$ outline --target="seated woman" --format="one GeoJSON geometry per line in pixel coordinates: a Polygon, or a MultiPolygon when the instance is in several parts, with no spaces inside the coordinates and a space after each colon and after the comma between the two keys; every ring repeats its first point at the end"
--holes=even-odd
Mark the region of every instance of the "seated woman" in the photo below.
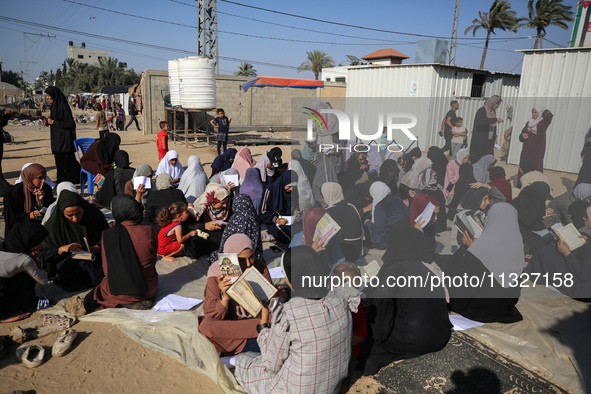
{"type": "Polygon", "coordinates": [[[97,140],[91,144],[80,160],[80,164],[82,168],[94,175],[101,174],[105,177],[112,168],[112,165],[115,159],[115,154],[119,149],[121,143],[121,139],[119,135],[115,133],[109,133],[105,138],[97,140]]]}
{"type": "Polygon", "coordinates": [[[408,215],[409,211],[408,208],[400,198],[392,195],[389,187],[382,182],[376,181],[371,186],[369,190],[372,199],[372,203],[365,208],[364,211],[371,211],[372,215],[371,219],[365,219],[365,225],[367,232],[366,240],[370,240],[372,248],[384,250],[387,248],[387,243],[391,230],[398,220],[408,215]]]}
{"type": "Polygon", "coordinates": [[[497,162],[496,158],[492,155],[485,155],[477,162],[473,164],[474,176],[477,182],[479,182],[487,184],[491,181],[490,176],[488,169],[493,166],[497,162]]]}
{"type": "Polygon", "coordinates": [[[115,154],[115,168],[108,173],[102,186],[96,194],[97,203],[106,208],[109,208],[112,200],[116,195],[123,194],[125,193],[125,186],[128,181],[132,180],[135,169],[130,167],[129,154],[123,150],[118,150],[115,154]]]}
{"type": "Polygon", "coordinates": [[[262,183],[260,176],[259,170],[255,168],[250,168],[246,171],[246,175],[244,179],[240,188],[240,194],[244,194],[249,196],[256,211],[257,215],[260,215],[261,204],[265,189],[262,183]]]}
{"type": "Polygon", "coordinates": [[[457,152],[454,160],[450,160],[446,167],[446,173],[444,183],[444,188],[443,193],[448,202],[453,198],[455,186],[458,181],[460,176],[459,171],[462,164],[468,162],[469,158],[469,153],[468,149],[462,148],[457,152]]]}
{"type": "Polygon", "coordinates": [[[252,157],[251,152],[249,148],[244,146],[239,149],[232,166],[232,168],[235,168],[238,172],[241,179],[244,179],[246,175],[246,171],[250,168],[254,167],[256,161],[252,157]]]}
{"type": "Polygon", "coordinates": [[[328,275],[328,268],[320,262],[316,253],[308,246],[299,246],[288,250],[282,257],[282,269],[286,277],[286,282],[293,292],[292,300],[284,303],[273,302],[270,309],[264,308],[254,326],[259,332],[257,339],[261,354],[243,353],[237,356],[235,375],[242,387],[249,393],[289,392],[294,391],[308,393],[334,393],[340,382],[347,374],[349,360],[351,356],[352,330],[352,321],[351,312],[356,312],[359,304],[359,293],[356,289],[340,287],[330,293],[327,289],[306,287],[303,283],[303,275],[318,278],[328,275]]]}
{"type": "Polygon", "coordinates": [[[433,164],[431,160],[427,158],[418,158],[414,163],[412,167],[409,171],[405,173],[401,180],[401,184],[407,185],[410,189],[418,189],[422,182],[424,185],[425,173],[426,171],[431,168],[433,164]]]}
{"type": "MultiPolygon", "coordinates": [[[[34,163],[26,163],[21,169],[21,174],[15,183],[16,184],[23,182],[22,175],[23,170],[34,163]]],[[[52,189],[52,190],[55,189],[56,185],[54,181],[48,176],[46,176],[46,178],[45,183],[49,185],[52,189]]]]}
{"type": "Polygon", "coordinates": [[[54,212],[60,197],[60,195],[64,190],[68,190],[74,193],[79,194],[78,190],[74,184],[66,181],[67,182],[62,182],[57,186],[56,191],[56,199],[47,209],[43,217],[42,223],[44,226],[54,212]]]}
{"type": "MultiPolygon", "coordinates": [[[[338,240],[340,248],[347,262],[355,262],[361,257],[363,250],[363,225],[358,210],[351,204],[345,202],[341,186],[337,183],[332,182],[328,182],[323,185],[321,190],[324,202],[327,206],[326,210],[341,228],[335,236],[338,240]]],[[[384,166],[388,160],[382,166],[382,171],[384,171],[384,166]]]]}
{"type": "Polygon", "coordinates": [[[506,175],[505,170],[501,167],[498,166],[494,167],[490,167],[489,170],[491,182],[487,183],[491,186],[496,187],[499,191],[505,198],[505,202],[510,203],[512,200],[512,188],[510,182],[506,179],[506,175]]]}
{"type": "MultiPolygon", "coordinates": [[[[208,234],[207,240],[201,237],[193,237],[186,243],[185,250],[186,254],[192,258],[196,259],[203,255],[208,255],[214,251],[219,249],[223,233],[223,227],[232,216],[232,200],[229,191],[231,188],[231,184],[226,188],[219,184],[215,183],[209,183],[206,188],[204,193],[195,201],[195,212],[197,225],[192,227],[200,230],[208,234]]],[[[184,232],[188,231],[185,228],[184,232]]]]}
{"type": "MultiPolygon", "coordinates": [[[[226,290],[231,286],[230,279],[223,276],[221,272],[219,261],[215,261],[209,268],[207,275],[207,281],[204,296],[203,310],[205,317],[199,325],[199,331],[211,340],[218,352],[233,354],[256,348],[257,326],[259,320],[253,318],[237,303],[226,294],[226,290]]],[[[248,236],[243,234],[235,234],[228,238],[224,246],[223,253],[237,253],[242,271],[253,266],[272,284],[272,280],[264,262],[254,258],[254,246],[248,236]]]]}
{"type": "Polygon", "coordinates": [[[302,152],[298,149],[292,149],[291,154],[292,161],[297,161],[302,168],[309,182],[312,182],[314,178],[316,172],[316,168],[314,164],[307,160],[303,159],[302,152]]]}
{"type": "Polygon", "coordinates": [[[55,277],[54,283],[67,291],[78,291],[98,285],[104,276],[101,263],[101,251],[100,244],[103,231],[109,227],[102,212],[85,200],[79,195],[68,190],[63,190],[55,210],[45,226],[50,233],[43,245],[43,260],[50,273],[50,277],[55,277]],[[81,252],[83,251],[91,252],[96,260],[74,259],[70,252],[81,252]]]}
{"type": "Polygon", "coordinates": [[[403,164],[404,172],[407,173],[411,170],[415,162],[418,158],[421,158],[422,154],[420,148],[416,147],[411,150],[411,151],[407,153],[402,156],[401,161],[403,164]]]}
{"type": "Polygon", "coordinates": [[[94,292],[94,300],[101,305],[99,309],[116,307],[121,306],[132,309],[150,309],[158,288],[158,276],[155,268],[157,241],[155,230],[152,226],[141,225],[143,214],[141,206],[134,198],[126,194],[114,196],[112,203],[112,210],[116,225],[104,231],[101,243],[102,267],[105,276],[94,292]]]}
{"type": "Polygon", "coordinates": [[[173,181],[173,185],[179,182],[184,172],[184,168],[179,161],[179,156],[177,152],[173,150],[169,150],[166,154],[164,158],[160,161],[157,169],[155,175],[157,176],[163,173],[168,173],[171,177],[173,181]]]}
{"type": "Polygon", "coordinates": [[[23,221],[15,224],[0,245],[0,320],[14,316],[20,313],[36,310],[37,304],[37,298],[35,294],[35,284],[38,283],[43,285],[48,283],[48,278],[46,272],[38,268],[35,260],[41,244],[48,234],[47,230],[39,223],[35,221],[23,221]]]}
{"type": "Polygon", "coordinates": [[[345,171],[339,174],[338,181],[342,188],[345,192],[359,183],[362,183],[369,180],[368,176],[365,171],[361,168],[361,164],[356,154],[351,156],[347,161],[345,165],[346,167],[345,171]]]}
{"type": "Polygon", "coordinates": [[[550,238],[545,238],[540,234],[547,230],[542,220],[552,212],[546,210],[545,202],[549,193],[549,187],[543,182],[536,182],[530,186],[525,187],[516,198],[513,199],[511,204],[516,208],[518,215],[519,228],[523,239],[526,254],[531,254],[548,242],[550,238]],[[536,187],[546,187],[546,192],[536,187]]]}
{"type": "Polygon", "coordinates": [[[232,168],[236,154],[237,154],[237,150],[233,148],[229,148],[223,153],[216,157],[211,164],[212,170],[211,177],[218,173],[232,168]]]}
{"type": "Polygon", "coordinates": [[[124,190],[126,194],[130,195],[144,207],[146,206],[149,196],[151,192],[156,190],[156,184],[152,178],[154,173],[153,169],[147,164],[141,164],[135,171],[131,180],[128,181],[125,185],[124,190]],[[149,178],[150,182],[150,188],[146,189],[143,185],[139,185],[135,190],[134,185],[133,178],[139,177],[141,176],[149,178]]]}
{"type": "MultiPolygon", "coordinates": [[[[534,253],[531,261],[528,265],[525,271],[529,273],[537,273],[541,275],[549,274],[551,278],[555,278],[560,277],[564,281],[561,286],[553,285],[564,294],[572,298],[583,300],[587,302],[591,301],[591,268],[588,263],[591,262],[591,243],[586,235],[582,235],[586,243],[574,250],[570,250],[568,245],[560,240],[558,242],[554,241],[540,248],[534,253]],[[568,278],[572,279],[569,284],[568,278]]],[[[591,207],[588,207],[584,219],[586,228],[591,230],[591,207]]]]}
{"type": "Polygon", "coordinates": [[[399,177],[401,170],[395,160],[391,159],[385,159],[381,166],[378,180],[386,184],[390,189],[393,195],[399,196],[399,187],[400,179],[399,177]]]}
{"type": "Polygon", "coordinates": [[[591,197],[591,184],[587,183],[580,183],[571,192],[570,190],[557,197],[548,204],[548,208],[552,208],[553,212],[550,216],[544,219],[544,226],[549,227],[557,223],[565,225],[573,222],[568,212],[570,205],[577,201],[585,200],[591,197]]]}
{"type": "Polygon", "coordinates": [[[457,214],[459,205],[467,191],[471,189],[471,185],[475,184],[477,182],[474,176],[472,163],[466,162],[460,166],[459,174],[459,178],[453,190],[453,196],[451,201],[448,205],[447,219],[454,220],[456,214],[457,214]]]}
{"type": "Polygon", "coordinates": [[[303,227],[303,231],[293,235],[290,247],[306,245],[313,247],[318,253],[323,263],[324,264],[331,268],[339,261],[344,261],[344,257],[340,249],[337,237],[334,237],[325,245],[318,244],[314,237],[318,223],[327,212],[324,208],[318,207],[312,207],[304,211],[302,217],[303,227]]]}
{"type": "Polygon", "coordinates": [[[297,193],[292,193],[293,189],[296,188],[298,179],[297,174],[289,170],[280,175],[282,176],[266,188],[261,205],[261,213],[260,215],[261,221],[265,224],[269,234],[273,236],[278,243],[283,244],[289,244],[291,240],[291,225],[288,225],[285,217],[293,215],[298,208],[298,197],[297,193]]]}
{"type": "Polygon", "coordinates": [[[449,163],[448,157],[444,154],[442,149],[436,146],[431,146],[428,151],[427,156],[433,163],[433,169],[437,175],[437,182],[440,187],[444,187],[445,180],[446,176],[447,166],[449,163]]]}
{"type": "Polygon", "coordinates": [[[188,203],[193,204],[198,197],[202,195],[209,181],[202,166],[201,162],[198,156],[193,156],[188,157],[188,164],[187,169],[182,176],[178,188],[180,190],[184,193],[188,203]]]}
{"type": "Polygon", "coordinates": [[[168,207],[175,202],[179,202],[188,203],[182,191],[175,188],[174,189],[173,180],[170,174],[166,173],[162,173],[156,177],[156,184],[157,190],[152,190],[148,198],[145,208],[144,224],[149,225],[156,225],[156,218],[161,210],[168,207]]]}
{"type": "Polygon", "coordinates": [[[258,169],[263,185],[266,186],[272,183],[278,176],[275,171],[281,166],[282,162],[281,157],[282,157],[282,153],[281,148],[275,147],[268,151],[264,152],[257,162],[254,167],[258,169]]]}
{"type": "MultiPolygon", "coordinates": [[[[418,287],[391,287],[387,286],[367,289],[370,305],[369,310],[375,311],[375,319],[372,323],[374,343],[365,368],[364,375],[373,375],[382,368],[397,360],[406,359],[441,350],[447,343],[451,335],[451,325],[448,315],[445,290],[441,287],[436,288],[434,292],[418,287]]],[[[384,263],[378,274],[381,283],[385,283],[388,277],[416,276],[427,280],[437,268],[434,262],[435,253],[426,236],[420,231],[408,225],[395,227],[390,236],[387,250],[382,259],[384,263]]]]}
{"type": "Polygon", "coordinates": [[[436,245],[436,239],[435,241],[436,231],[435,224],[441,207],[439,202],[433,195],[421,192],[417,192],[414,196],[411,203],[409,216],[399,220],[397,226],[407,226],[409,225],[423,232],[427,237],[429,248],[435,251],[436,245]],[[422,214],[429,203],[433,204],[435,207],[429,222],[425,223],[426,218],[422,218],[422,214]]]}
{"type": "Polygon", "coordinates": [[[298,195],[299,209],[302,211],[314,206],[314,198],[312,188],[308,178],[304,170],[299,161],[295,160],[290,160],[288,169],[295,172],[298,177],[298,184],[297,189],[298,195]]]}
{"type": "Polygon", "coordinates": [[[520,288],[514,284],[510,278],[519,278],[524,266],[525,259],[523,249],[523,240],[519,231],[518,214],[511,204],[503,203],[498,203],[491,207],[482,235],[478,239],[474,240],[464,237],[464,245],[441,267],[447,276],[451,277],[468,275],[470,277],[487,278],[481,286],[470,286],[468,282],[465,287],[449,287],[451,310],[458,313],[467,318],[484,323],[494,322],[505,323],[513,323],[522,320],[522,316],[515,306],[520,296],[520,288]]]}
{"type": "Polygon", "coordinates": [[[226,225],[224,226],[219,248],[211,253],[210,257],[210,261],[214,261],[218,260],[218,254],[223,252],[225,244],[229,237],[235,234],[246,234],[253,243],[254,249],[253,249],[255,259],[263,261],[263,247],[261,235],[261,229],[260,220],[250,197],[245,194],[240,194],[233,199],[232,206],[232,210],[233,214],[226,225]]]}
{"type": "Polygon", "coordinates": [[[49,207],[55,200],[53,197],[51,187],[45,183],[46,177],[46,169],[42,166],[36,163],[27,167],[22,171],[21,175],[23,182],[15,185],[10,188],[4,199],[5,234],[8,234],[13,226],[18,222],[37,219],[41,220],[44,212],[43,208],[49,207]]]}
{"type": "Polygon", "coordinates": [[[419,185],[415,192],[419,192],[430,195],[436,199],[439,204],[433,204],[440,209],[434,214],[435,220],[433,224],[433,228],[436,234],[437,234],[447,231],[447,215],[445,209],[445,205],[446,201],[443,193],[438,184],[438,176],[434,169],[430,168],[424,172],[423,178],[419,181],[419,185]]]}

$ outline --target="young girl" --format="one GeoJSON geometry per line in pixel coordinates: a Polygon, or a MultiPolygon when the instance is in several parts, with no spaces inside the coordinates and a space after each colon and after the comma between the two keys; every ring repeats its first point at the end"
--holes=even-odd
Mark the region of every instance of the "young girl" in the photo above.
{"type": "Polygon", "coordinates": [[[96,123],[95,130],[99,130],[99,135],[101,139],[105,137],[109,132],[109,128],[106,116],[102,106],[100,103],[97,103],[95,107],[95,108],[98,113],[96,117],[96,123]]]}
{"type": "Polygon", "coordinates": [[[182,233],[182,223],[186,221],[189,217],[186,203],[175,202],[168,208],[163,209],[159,214],[157,218],[157,222],[161,229],[158,235],[158,245],[157,254],[164,256],[163,259],[167,261],[174,261],[178,260],[173,256],[178,256],[182,255],[185,247],[184,243],[193,236],[197,235],[197,231],[195,230],[183,236],[182,233]]]}

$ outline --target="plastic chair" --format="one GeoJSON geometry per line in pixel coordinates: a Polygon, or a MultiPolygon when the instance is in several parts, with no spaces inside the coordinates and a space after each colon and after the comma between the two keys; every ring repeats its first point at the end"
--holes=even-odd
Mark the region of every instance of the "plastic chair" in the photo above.
{"type": "MultiPolygon", "coordinates": [[[[93,194],[94,190],[94,183],[93,181],[95,176],[89,172],[81,168],[80,175],[80,179],[81,193],[84,193],[85,184],[88,183],[87,188],[88,194],[93,194]]],[[[84,155],[91,144],[95,142],[95,138],[79,138],[74,141],[74,144],[79,162],[82,155],[84,155]]]]}

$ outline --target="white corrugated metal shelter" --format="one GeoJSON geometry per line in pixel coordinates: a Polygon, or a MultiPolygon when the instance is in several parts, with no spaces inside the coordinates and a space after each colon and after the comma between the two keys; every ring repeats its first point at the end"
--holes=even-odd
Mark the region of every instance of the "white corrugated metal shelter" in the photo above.
{"type": "Polygon", "coordinates": [[[578,173],[581,163],[580,153],[584,143],[584,138],[591,125],[591,47],[581,47],[579,48],[570,48],[523,50],[524,55],[518,105],[515,112],[515,131],[512,138],[508,161],[512,164],[518,164],[522,145],[518,139],[518,134],[531,117],[531,108],[537,104],[543,104],[555,115],[548,130],[546,149],[543,168],[560,171],[578,173]]]}
{"type": "MultiPolygon", "coordinates": [[[[520,75],[516,74],[496,72],[439,64],[403,64],[399,65],[350,67],[348,76],[346,111],[352,120],[352,113],[359,113],[359,129],[368,134],[377,130],[378,126],[375,114],[379,112],[411,112],[418,118],[418,124],[410,130],[419,140],[419,147],[424,150],[433,145],[444,146],[444,139],[438,135],[443,118],[449,109],[451,100],[458,100],[460,107],[456,114],[464,119],[464,124],[471,132],[476,111],[484,104],[485,98],[497,94],[503,98],[503,104],[496,113],[499,117],[507,120],[507,106],[515,107],[517,98],[520,75]]],[[[406,137],[395,136],[397,141],[406,147],[409,141],[406,137]]],[[[500,134],[513,123],[506,122],[501,125],[500,134]]]]}

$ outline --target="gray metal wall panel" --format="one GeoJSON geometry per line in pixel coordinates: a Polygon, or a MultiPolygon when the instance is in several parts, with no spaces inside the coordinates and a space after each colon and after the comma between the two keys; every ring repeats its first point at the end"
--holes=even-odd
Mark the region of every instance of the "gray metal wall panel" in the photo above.
{"type": "Polygon", "coordinates": [[[553,170],[578,173],[581,163],[580,154],[586,133],[591,125],[591,50],[586,47],[579,50],[550,50],[524,53],[524,57],[518,107],[515,113],[517,127],[513,136],[509,156],[509,163],[518,164],[522,146],[518,139],[518,134],[531,117],[531,108],[538,103],[543,104],[554,113],[554,117],[547,134],[547,141],[544,162],[544,168],[553,170]]]}

